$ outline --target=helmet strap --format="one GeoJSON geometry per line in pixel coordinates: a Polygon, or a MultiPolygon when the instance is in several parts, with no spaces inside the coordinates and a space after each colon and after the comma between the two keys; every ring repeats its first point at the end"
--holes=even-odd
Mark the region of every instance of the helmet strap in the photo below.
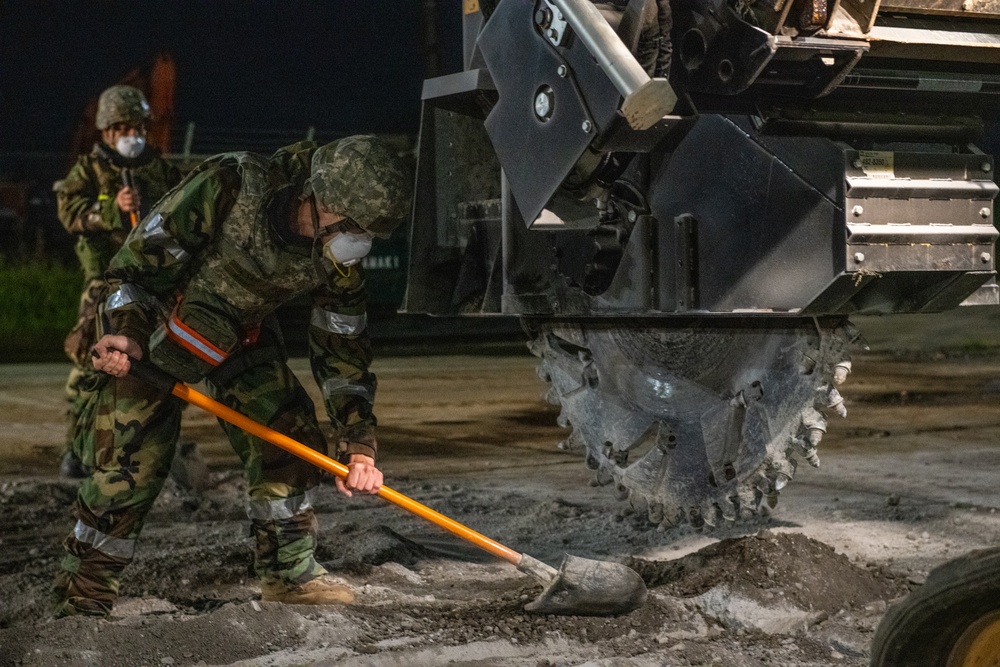
{"type": "MultiPolygon", "coordinates": [[[[337,223],[325,226],[321,228],[319,224],[319,217],[315,194],[311,194],[309,198],[313,231],[314,236],[313,241],[312,258],[318,275],[323,276],[327,275],[327,271],[323,268],[322,259],[322,234],[330,233],[332,227],[334,227],[337,223]]],[[[333,264],[335,269],[342,277],[347,278],[351,276],[351,267],[342,267],[339,262],[334,261],[333,264]]]]}
{"type": "Polygon", "coordinates": [[[308,197],[310,207],[313,230],[313,241],[311,253],[311,257],[317,277],[324,281],[328,281],[328,271],[324,266],[322,260],[322,246],[321,237],[319,233],[319,218],[314,195],[308,197]]]}
{"type": "Polygon", "coordinates": [[[315,195],[311,194],[308,198],[310,206],[311,217],[314,236],[314,240],[318,240],[320,236],[319,216],[316,202],[315,195]]]}

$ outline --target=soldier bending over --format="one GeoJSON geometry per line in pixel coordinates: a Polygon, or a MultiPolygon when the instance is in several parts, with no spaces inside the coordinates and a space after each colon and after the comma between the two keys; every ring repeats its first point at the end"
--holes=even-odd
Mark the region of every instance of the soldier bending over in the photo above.
{"type": "MultiPolygon", "coordinates": [[[[132,558],[143,521],[167,477],[179,428],[180,400],[127,376],[129,358],[146,359],[185,383],[204,380],[211,396],[234,409],[325,454],[327,445],[315,417],[314,405],[287,365],[287,357],[273,310],[296,296],[310,294],[314,303],[309,331],[311,368],[338,436],[337,456],[351,469],[347,481],[336,480],[339,491],[377,493],[383,477],[375,465],[376,443],[372,406],[377,381],[368,369],[372,354],[366,329],[365,288],[359,261],[370,249],[372,236],[387,237],[409,210],[410,182],[398,157],[373,136],[354,136],[317,148],[309,141],[278,150],[269,160],[251,153],[230,153],[211,158],[198,167],[135,228],[110,264],[106,311],[114,332],[96,343],[94,367],[109,374],[88,408],[93,424],[95,470],[81,484],[76,506],[77,525],[65,542],[66,553],[54,587],[56,614],[108,615],[118,595],[120,573],[132,558]]],[[[265,600],[305,604],[352,603],[351,589],[329,576],[315,558],[317,525],[308,491],[320,481],[319,469],[227,423],[221,423],[248,473],[249,513],[256,539],[254,566],[265,600]]]]}

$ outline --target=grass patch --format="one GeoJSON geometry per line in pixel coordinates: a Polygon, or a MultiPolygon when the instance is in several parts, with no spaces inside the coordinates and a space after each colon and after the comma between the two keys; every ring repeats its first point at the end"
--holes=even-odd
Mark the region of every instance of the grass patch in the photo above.
{"type": "Polygon", "coordinates": [[[80,268],[51,264],[33,264],[0,265],[0,342],[0,362],[64,361],[63,340],[76,321],[79,299],[84,284],[80,268]]]}

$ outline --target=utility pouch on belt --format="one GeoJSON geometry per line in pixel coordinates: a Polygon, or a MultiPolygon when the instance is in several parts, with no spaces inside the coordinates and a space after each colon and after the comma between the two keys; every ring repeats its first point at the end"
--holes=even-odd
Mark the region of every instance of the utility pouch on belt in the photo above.
{"type": "Polygon", "coordinates": [[[150,340],[150,360],[158,367],[182,381],[189,383],[197,382],[224,362],[239,344],[239,335],[231,322],[217,313],[209,311],[197,305],[189,304],[182,300],[163,324],[153,334],[150,340]]]}

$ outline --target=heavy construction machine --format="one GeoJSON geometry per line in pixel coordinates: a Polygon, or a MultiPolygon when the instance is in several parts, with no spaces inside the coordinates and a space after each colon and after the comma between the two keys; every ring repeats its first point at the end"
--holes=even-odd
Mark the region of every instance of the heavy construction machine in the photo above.
{"type": "Polygon", "coordinates": [[[838,387],[851,371],[850,350],[864,340],[848,318],[855,313],[924,313],[998,302],[994,254],[994,160],[976,146],[1000,108],[1000,5],[992,0],[628,0],[600,4],[585,0],[464,0],[465,69],[425,81],[405,312],[441,315],[507,315],[521,318],[562,424],[572,429],[562,446],[580,450],[599,482],[665,531],[684,522],[698,527],[749,519],[774,502],[801,460],[819,465],[818,446],[830,420],[847,415],[838,387]]]}

